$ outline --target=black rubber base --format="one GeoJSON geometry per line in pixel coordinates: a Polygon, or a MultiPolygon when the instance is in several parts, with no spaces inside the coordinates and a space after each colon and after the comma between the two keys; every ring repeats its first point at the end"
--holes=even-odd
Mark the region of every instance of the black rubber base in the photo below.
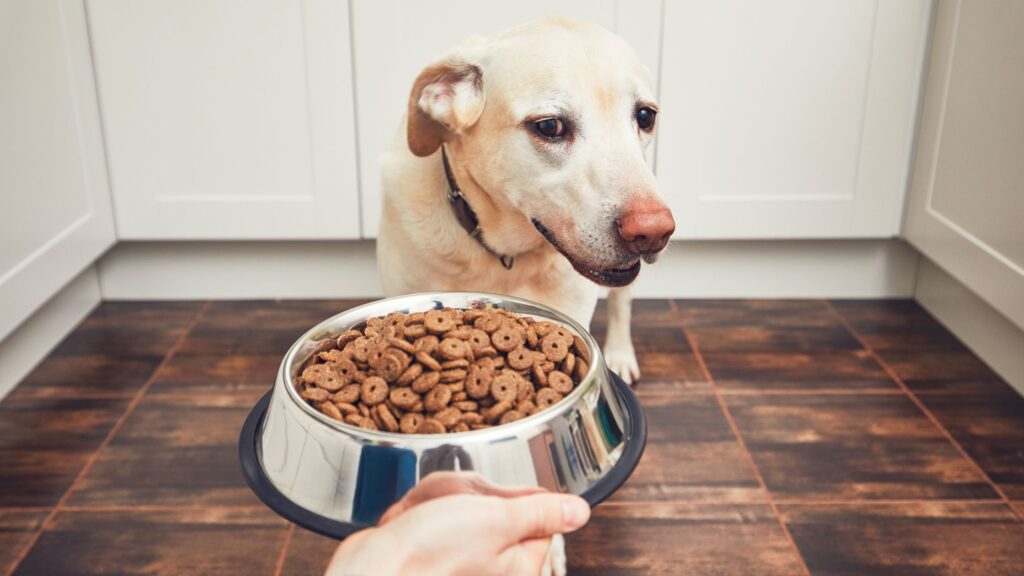
{"type": "MultiPolygon", "coordinates": [[[[370,527],[368,525],[340,522],[314,513],[292,502],[277,490],[265,475],[257,455],[257,433],[270,401],[272,390],[259,400],[246,419],[239,438],[239,457],[243,474],[248,485],[263,503],[281,516],[305,528],[325,536],[341,540],[358,531],[370,527]]],[[[619,377],[613,374],[613,386],[628,414],[630,425],[629,441],[618,461],[608,474],[581,495],[592,507],[604,501],[626,481],[638,464],[646,445],[647,435],[646,419],[637,396],[619,377]]]]}

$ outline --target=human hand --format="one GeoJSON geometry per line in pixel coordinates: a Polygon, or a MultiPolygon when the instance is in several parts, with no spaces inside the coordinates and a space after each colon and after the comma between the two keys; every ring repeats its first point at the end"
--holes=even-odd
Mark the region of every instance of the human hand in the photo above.
{"type": "Polygon", "coordinates": [[[338,548],[327,571],[328,576],[363,574],[538,574],[545,560],[552,535],[576,530],[587,522],[591,511],[585,501],[576,496],[548,493],[539,488],[510,489],[495,487],[473,473],[436,473],[428,477],[385,513],[378,527],[362,531],[350,537],[338,548]]]}

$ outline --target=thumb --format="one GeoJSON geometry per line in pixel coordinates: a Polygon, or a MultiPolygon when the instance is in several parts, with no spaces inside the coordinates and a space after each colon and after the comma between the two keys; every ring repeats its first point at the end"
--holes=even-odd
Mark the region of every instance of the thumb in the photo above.
{"type": "Polygon", "coordinates": [[[504,500],[505,514],[508,521],[506,526],[510,540],[517,542],[528,539],[547,537],[556,534],[571,532],[586,524],[590,516],[590,509],[586,501],[576,495],[541,493],[504,500]]]}

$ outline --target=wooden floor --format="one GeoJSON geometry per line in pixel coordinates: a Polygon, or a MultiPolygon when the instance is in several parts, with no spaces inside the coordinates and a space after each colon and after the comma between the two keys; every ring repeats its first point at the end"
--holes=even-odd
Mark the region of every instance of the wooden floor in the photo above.
{"type": "MultiPolygon", "coordinates": [[[[643,460],[631,480],[595,513],[588,527],[568,538],[571,574],[1024,575],[1024,400],[914,303],[906,301],[647,301],[635,303],[634,334],[644,378],[638,389],[648,415],[650,438],[643,460]]],[[[236,457],[237,434],[249,409],[270,386],[283,351],[308,327],[354,302],[216,302],[202,303],[108,303],[101,306],[0,404],[0,569],[18,574],[320,574],[336,543],[293,527],[264,508],[243,484],[236,457]]],[[[594,320],[595,334],[603,334],[603,310],[594,320]]]]}

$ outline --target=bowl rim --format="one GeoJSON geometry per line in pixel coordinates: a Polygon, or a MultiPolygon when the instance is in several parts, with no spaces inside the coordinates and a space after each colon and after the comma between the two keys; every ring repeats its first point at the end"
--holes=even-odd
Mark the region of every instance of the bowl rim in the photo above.
{"type": "Polygon", "coordinates": [[[288,397],[316,422],[340,432],[383,444],[432,445],[451,443],[448,439],[485,440],[491,436],[505,438],[517,428],[525,428],[533,424],[551,420],[568,412],[580,398],[599,385],[598,370],[606,370],[603,355],[592,334],[569,316],[544,304],[523,298],[484,292],[450,291],[433,291],[416,293],[379,299],[344,310],[319,322],[307,331],[292,344],[281,363],[277,378],[284,382],[288,397]],[[572,392],[552,407],[516,421],[483,429],[463,432],[448,432],[440,434],[412,434],[365,429],[331,418],[310,406],[300,395],[290,377],[290,367],[294,364],[301,345],[316,340],[313,335],[323,331],[325,326],[345,316],[352,316],[351,322],[346,320],[341,330],[346,330],[359,323],[377,315],[376,310],[390,304],[391,313],[401,306],[402,302],[428,302],[440,303],[447,298],[463,298],[485,300],[493,300],[495,304],[512,303],[535,308],[551,316],[544,320],[553,320],[567,325],[584,340],[591,353],[591,361],[588,366],[588,373],[572,392]],[[376,312],[366,314],[369,309],[376,312]]]}

